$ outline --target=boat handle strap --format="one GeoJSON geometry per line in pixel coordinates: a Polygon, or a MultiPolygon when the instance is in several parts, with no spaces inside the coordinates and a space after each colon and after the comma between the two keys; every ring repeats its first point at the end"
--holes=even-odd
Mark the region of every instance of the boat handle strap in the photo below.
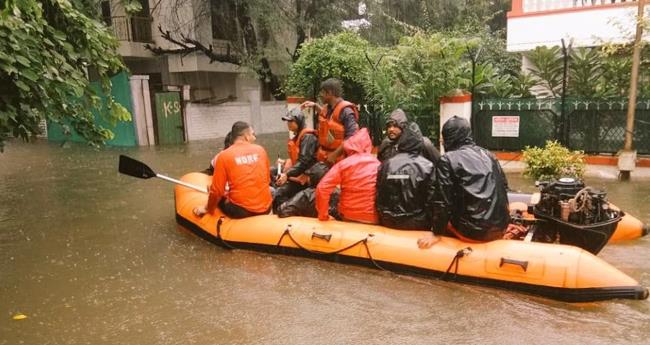
{"type": "Polygon", "coordinates": [[[312,239],[317,238],[324,240],[328,242],[331,240],[332,235],[330,234],[322,234],[315,232],[313,232],[311,237],[312,239]]]}
{"type": "Polygon", "coordinates": [[[502,257],[500,261],[499,267],[501,267],[505,264],[509,264],[519,266],[524,270],[522,271],[526,272],[527,271],[528,263],[528,261],[524,261],[512,259],[504,258],[502,257]]]}
{"type": "Polygon", "coordinates": [[[229,244],[225,241],[221,235],[221,226],[225,218],[224,216],[221,216],[217,222],[216,229],[217,231],[216,238],[220,240],[224,247],[228,249],[236,249],[235,247],[229,244]]]}
{"type": "MultiPolygon", "coordinates": [[[[323,255],[333,255],[338,254],[354,247],[361,244],[363,245],[367,253],[368,257],[374,266],[381,270],[390,272],[390,271],[378,264],[374,259],[372,255],[368,246],[368,240],[374,236],[374,234],[370,233],[364,238],[357,241],[343,248],[329,252],[327,252],[309,249],[305,247],[298,243],[291,233],[291,224],[289,224],[279,239],[276,245],[280,247],[281,243],[285,236],[289,238],[296,246],[305,251],[309,253],[323,255]]],[[[318,234],[314,232],[312,235],[312,240],[314,237],[321,238],[314,235],[319,235],[327,237],[329,243],[329,238],[331,238],[331,234],[325,235],[318,234]]]]}

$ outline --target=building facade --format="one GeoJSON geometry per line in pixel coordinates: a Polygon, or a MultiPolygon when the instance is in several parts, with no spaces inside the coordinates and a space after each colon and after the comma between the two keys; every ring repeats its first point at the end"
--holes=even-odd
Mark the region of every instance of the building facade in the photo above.
{"type": "MultiPolygon", "coordinates": [[[[270,90],[266,90],[253,71],[234,64],[210,60],[205,54],[198,52],[156,55],[145,46],[157,47],[168,50],[177,49],[181,47],[164,38],[162,32],[168,31],[174,39],[181,40],[181,37],[187,37],[198,41],[218,54],[236,53],[232,48],[236,33],[233,22],[235,15],[230,1],[190,0],[140,0],[143,9],[135,14],[127,15],[119,0],[107,0],[100,3],[103,21],[113,32],[120,44],[119,51],[132,76],[137,76],[139,82],[131,84],[148,90],[134,90],[140,105],[134,107],[135,117],[154,130],[147,140],[140,140],[140,144],[166,143],[156,109],[161,109],[161,105],[156,106],[156,95],[171,92],[179,92],[179,101],[182,105],[181,120],[184,141],[206,139],[225,135],[231,123],[237,120],[250,121],[262,133],[286,130],[280,118],[281,114],[279,105],[286,103],[273,100],[270,90]],[[267,117],[277,119],[278,124],[266,120],[267,117]]],[[[281,32],[282,39],[274,40],[287,45],[276,47],[281,50],[295,45],[295,38],[281,32]]],[[[274,70],[283,71],[289,55],[286,61],[270,61],[274,70]]]]}
{"type": "MultiPolygon", "coordinates": [[[[598,46],[604,43],[629,43],[634,36],[638,1],[634,0],[512,0],[512,7],[507,16],[507,50],[513,52],[521,52],[531,50],[538,46],[561,46],[562,39],[573,47],[589,47],[598,46]]],[[[650,10],[646,7],[646,16],[650,10]]]]}

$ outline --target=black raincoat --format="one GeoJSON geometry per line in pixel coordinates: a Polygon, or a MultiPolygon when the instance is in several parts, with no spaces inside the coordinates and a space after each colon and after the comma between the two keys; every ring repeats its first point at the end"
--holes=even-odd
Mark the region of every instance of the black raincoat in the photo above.
{"type": "Polygon", "coordinates": [[[508,210],[507,187],[507,180],[495,156],[490,152],[476,145],[471,136],[471,130],[467,120],[454,116],[444,124],[442,131],[446,153],[441,157],[436,168],[436,193],[433,208],[433,229],[435,233],[440,234],[444,233],[449,221],[460,234],[469,239],[481,241],[493,240],[501,237],[509,222],[510,218],[508,210]]]}
{"type": "Polygon", "coordinates": [[[402,133],[398,141],[396,154],[382,163],[379,170],[377,181],[376,205],[381,225],[393,228],[411,230],[425,230],[431,228],[431,205],[434,192],[434,185],[432,179],[434,175],[434,164],[421,155],[423,145],[421,135],[407,127],[402,133]]]}
{"type": "MultiPolygon", "coordinates": [[[[435,164],[440,157],[440,153],[426,136],[423,136],[419,127],[416,122],[409,122],[407,116],[404,111],[398,108],[390,114],[387,123],[392,122],[396,123],[397,125],[403,132],[407,129],[409,129],[421,137],[422,145],[420,149],[422,156],[435,164]]],[[[382,162],[392,157],[398,153],[399,138],[396,140],[392,140],[386,137],[381,143],[378,149],[378,153],[377,158],[382,162]]]]}
{"type": "Polygon", "coordinates": [[[318,183],[327,172],[329,170],[329,166],[322,162],[318,162],[305,171],[305,174],[309,176],[309,185],[305,188],[299,191],[289,198],[283,201],[274,208],[274,213],[282,218],[292,216],[318,217],[315,205],[315,189],[318,183]]]}

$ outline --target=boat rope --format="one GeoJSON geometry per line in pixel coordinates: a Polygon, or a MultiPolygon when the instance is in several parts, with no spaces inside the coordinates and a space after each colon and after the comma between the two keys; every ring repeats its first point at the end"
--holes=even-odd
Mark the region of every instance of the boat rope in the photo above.
{"type": "Polygon", "coordinates": [[[235,247],[229,244],[225,241],[221,235],[221,226],[225,218],[224,216],[221,216],[218,221],[217,224],[216,229],[217,233],[216,236],[227,249],[232,249],[230,250],[236,249],[235,247]]]}
{"type": "Polygon", "coordinates": [[[441,280],[445,280],[446,277],[454,265],[455,265],[454,274],[454,279],[457,277],[458,273],[459,262],[461,258],[468,255],[473,251],[471,247],[468,247],[458,250],[456,254],[452,260],[446,271],[440,278],[441,280]]]}
{"type": "Polygon", "coordinates": [[[364,247],[370,260],[375,267],[383,271],[392,272],[384,268],[375,261],[370,251],[368,244],[368,240],[374,236],[374,234],[370,233],[364,238],[349,245],[343,248],[329,252],[327,252],[309,249],[301,245],[292,235],[290,230],[291,228],[291,224],[289,224],[277,242],[276,246],[280,247],[282,241],[287,235],[295,245],[301,249],[309,253],[321,255],[335,255],[345,251],[354,247],[362,243],[364,247]]]}

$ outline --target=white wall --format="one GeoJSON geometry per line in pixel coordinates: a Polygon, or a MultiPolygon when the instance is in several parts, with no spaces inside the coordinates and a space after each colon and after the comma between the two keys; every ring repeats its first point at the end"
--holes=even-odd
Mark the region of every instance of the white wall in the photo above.
{"type": "MultiPolygon", "coordinates": [[[[617,6],[612,8],[592,9],[578,11],[543,13],[519,16],[508,17],[507,32],[507,51],[525,51],[533,49],[538,46],[548,46],[561,45],[561,39],[564,38],[567,45],[573,38],[573,47],[590,46],[597,46],[607,42],[621,43],[630,41],[635,29],[636,6],[617,6]]],[[[650,6],[646,6],[646,14],[650,13],[650,6]]]]}
{"type": "Polygon", "coordinates": [[[261,128],[255,130],[259,133],[269,133],[288,132],[286,122],[281,120],[281,117],[285,115],[287,111],[287,105],[285,101],[280,101],[276,102],[261,102],[261,128]]]}
{"type": "MultiPolygon", "coordinates": [[[[220,105],[216,105],[189,103],[186,105],[185,112],[187,124],[187,133],[189,141],[197,140],[212,139],[225,136],[230,130],[233,123],[237,121],[245,121],[251,123],[251,103],[247,102],[231,102],[220,105]]],[[[260,107],[261,111],[261,125],[254,129],[259,134],[285,132],[287,131],[286,124],[280,119],[286,112],[286,102],[262,102],[260,107]]]]}

